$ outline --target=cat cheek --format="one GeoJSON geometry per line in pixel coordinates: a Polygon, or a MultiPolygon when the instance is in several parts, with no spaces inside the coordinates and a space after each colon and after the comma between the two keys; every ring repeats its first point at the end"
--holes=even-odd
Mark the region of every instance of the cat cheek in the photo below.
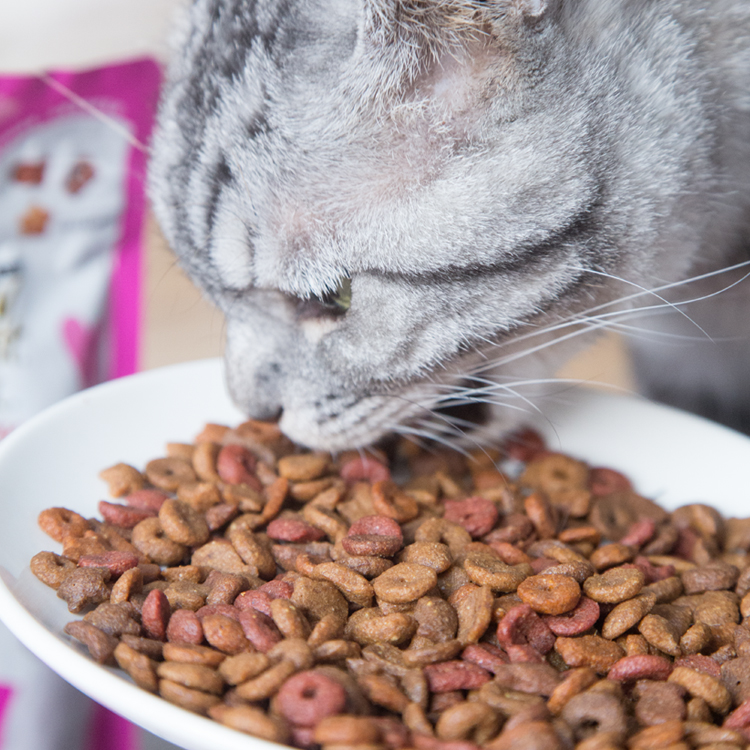
{"type": "Polygon", "coordinates": [[[317,318],[315,319],[308,319],[301,321],[300,326],[302,332],[307,342],[312,345],[316,344],[328,333],[336,329],[338,325],[338,320],[331,318],[317,318]]]}

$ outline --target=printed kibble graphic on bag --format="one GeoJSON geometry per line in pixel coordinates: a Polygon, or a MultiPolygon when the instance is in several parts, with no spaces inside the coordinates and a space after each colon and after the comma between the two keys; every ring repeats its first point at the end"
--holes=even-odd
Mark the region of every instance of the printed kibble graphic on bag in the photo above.
{"type": "Polygon", "coordinates": [[[0,79],[0,437],[41,409],[84,387],[137,370],[138,294],[141,233],[143,221],[145,155],[140,145],[147,140],[158,90],[159,70],[152,61],[140,61],[94,71],[38,77],[0,79]]]}
{"type": "MultiPolygon", "coordinates": [[[[0,439],[42,409],[81,389],[138,370],[140,272],[144,221],[146,151],[159,90],[161,72],[155,62],[147,59],[80,72],[56,72],[42,75],[0,77],[0,439]]],[[[61,747],[106,750],[135,748],[135,729],[126,721],[88,700],[24,650],[5,628],[0,627],[0,750],[50,750],[61,747]]]]}

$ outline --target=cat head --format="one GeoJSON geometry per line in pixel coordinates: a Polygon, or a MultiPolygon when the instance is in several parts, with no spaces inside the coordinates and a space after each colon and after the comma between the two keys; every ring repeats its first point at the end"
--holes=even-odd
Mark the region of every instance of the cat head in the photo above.
{"type": "MultiPolygon", "coordinates": [[[[596,132],[602,123],[594,102],[600,85],[564,32],[563,0],[196,0],[185,21],[163,99],[151,170],[151,194],[162,228],[185,268],[227,316],[227,376],[234,400],[251,418],[281,417],[281,427],[297,442],[329,450],[368,444],[397,425],[426,419],[436,407],[476,400],[503,401],[504,385],[482,392],[486,378],[550,376],[565,353],[562,344],[533,355],[549,328],[612,294],[613,283],[590,269],[622,272],[628,262],[611,241],[617,212],[602,183],[607,161],[596,132]]],[[[445,433],[448,417],[437,416],[423,429],[445,433]]]]}

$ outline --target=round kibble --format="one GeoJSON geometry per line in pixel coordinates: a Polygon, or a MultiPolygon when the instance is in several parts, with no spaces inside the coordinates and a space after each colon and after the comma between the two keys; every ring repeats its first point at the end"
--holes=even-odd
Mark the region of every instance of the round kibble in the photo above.
{"type": "Polygon", "coordinates": [[[366,516],[354,522],[350,527],[346,535],[341,541],[342,546],[350,555],[359,556],[370,556],[391,557],[399,551],[403,544],[403,535],[400,525],[394,520],[386,516],[366,516]]]}
{"type": "Polygon", "coordinates": [[[435,587],[437,583],[437,574],[433,569],[414,563],[401,563],[391,568],[379,576],[371,583],[377,597],[385,602],[398,603],[406,603],[415,601],[435,587]]]}
{"type": "Polygon", "coordinates": [[[546,624],[553,633],[558,636],[573,636],[581,634],[593,627],[600,617],[600,608],[598,603],[582,595],[577,605],[570,611],[562,615],[548,616],[544,618],[546,624]]]}
{"type": "Polygon", "coordinates": [[[228,484],[244,484],[258,491],[262,489],[261,484],[254,472],[257,464],[255,456],[247,449],[239,445],[233,444],[223,446],[217,455],[217,471],[221,479],[228,484]]]}
{"type": "Polygon", "coordinates": [[[101,501],[99,521],[63,508],[50,508],[38,517],[41,527],[62,546],[62,555],[42,552],[31,560],[31,571],[83,618],[64,627],[99,663],[118,663],[138,685],[237,730],[269,740],[325,750],[480,750],[622,750],[735,750],[750,736],[750,519],[725,519],[707,506],[692,504],[668,513],[634,491],[624,475],[548,451],[537,435],[530,450],[512,449],[526,467],[496,465],[504,456],[491,450],[466,457],[442,448],[431,455],[411,443],[394,446],[400,472],[412,473],[406,484],[393,481],[384,460],[346,451],[340,460],[292,446],[275,425],[250,421],[235,429],[212,424],[191,444],[169,443],[164,458],[148,463],[145,474],[124,463],[106,470],[111,494],[125,503],[101,501]]]}
{"type": "Polygon", "coordinates": [[[590,576],[583,584],[583,590],[588,597],[599,603],[617,604],[635,596],[640,592],[645,583],[645,577],[642,571],[636,568],[627,569],[623,568],[612,568],[599,575],[590,576]]]}
{"type": "Polygon", "coordinates": [[[579,584],[572,577],[554,574],[541,574],[528,577],[518,585],[517,592],[521,599],[538,613],[550,615],[560,615],[573,610],[580,600],[581,592],[579,584]]]}
{"type": "Polygon", "coordinates": [[[491,501],[479,496],[475,496],[460,500],[446,500],[444,518],[450,522],[458,524],[464,528],[475,538],[479,538],[490,532],[497,521],[499,514],[497,506],[491,501]]]}
{"type": "Polygon", "coordinates": [[[314,727],[324,718],[341,713],[346,705],[346,692],[339,682],[317,671],[309,670],[293,675],[282,685],[277,694],[275,704],[280,713],[292,724],[297,726],[314,727]]]}
{"type": "Polygon", "coordinates": [[[155,487],[170,492],[177,491],[180,485],[187,482],[195,482],[197,477],[190,463],[181,458],[162,458],[153,460],[147,463],[145,472],[148,479],[155,487]]]}
{"type": "Polygon", "coordinates": [[[158,516],[162,528],[167,537],[176,543],[190,547],[202,545],[208,540],[210,532],[204,516],[186,503],[172,499],[167,499],[161,506],[158,516]]]}

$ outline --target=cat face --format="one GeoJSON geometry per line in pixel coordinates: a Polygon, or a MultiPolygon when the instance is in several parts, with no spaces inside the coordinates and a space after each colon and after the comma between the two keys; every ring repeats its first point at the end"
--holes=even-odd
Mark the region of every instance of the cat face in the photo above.
{"type": "MultiPolygon", "coordinates": [[[[639,279],[655,270],[674,274],[644,251],[636,259],[624,252],[614,233],[653,248],[656,227],[647,213],[631,228],[605,181],[619,174],[599,133],[605,76],[584,76],[581,58],[560,30],[557,8],[537,0],[427,2],[387,0],[197,0],[187,18],[162,105],[151,171],[152,196],[160,223],[185,267],[226,315],[228,380],[235,402],[252,418],[281,417],[281,427],[294,441],[329,450],[369,444],[394,427],[442,436],[466,426],[431,411],[437,407],[483,400],[498,405],[509,424],[515,407],[502,408],[512,382],[550,376],[578,337],[571,335],[583,311],[622,294],[623,286],[611,276],[639,279]]],[[[665,161],[662,171],[679,173],[683,166],[665,161]]]]}

